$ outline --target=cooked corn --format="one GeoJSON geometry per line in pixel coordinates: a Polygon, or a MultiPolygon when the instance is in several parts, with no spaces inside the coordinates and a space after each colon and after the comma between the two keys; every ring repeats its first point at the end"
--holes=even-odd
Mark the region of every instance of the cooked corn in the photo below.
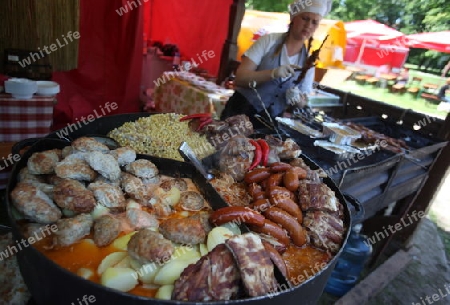
{"type": "Polygon", "coordinates": [[[203,135],[191,130],[188,125],[189,121],[180,122],[179,119],[185,115],[170,113],[167,114],[157,114],[147,117],[143,117],[134,122],[128,122],[110,132],[108,136],[114,139],[122,146],[128,146],[134,149],[139,153],[160,157],[169,158],[182,161],[184,160],[177,150],[183,141],[186,141],[199,158],[203,158],[215,152],[214,148],[203,135]]]}

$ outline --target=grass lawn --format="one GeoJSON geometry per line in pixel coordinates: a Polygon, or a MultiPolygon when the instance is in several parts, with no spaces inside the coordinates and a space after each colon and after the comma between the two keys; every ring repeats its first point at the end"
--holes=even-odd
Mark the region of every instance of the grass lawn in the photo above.
{"type": "MultiPolygon", "coordinates": [[[[383,88],[367,84],[361,85],[352,80],[344,81],[336,85],[335,88],[353,93],[359,95],[407,109],[426,114],[430,116],[437,117],[445,120],[447,113],[442,111],[437,111],[437,105],[426,103],[426,100],[420,97],[415,98],[412,94],[408,93],[401,94],[399,93],[390,93],[387,88],[383,88]]],[[[414,71],[409,75],[416,75],[424,78],[423,79],[422,84],[427,82],[431,83],[440,84],[441,81],[439,77],[432,75],[414,71]]]]}

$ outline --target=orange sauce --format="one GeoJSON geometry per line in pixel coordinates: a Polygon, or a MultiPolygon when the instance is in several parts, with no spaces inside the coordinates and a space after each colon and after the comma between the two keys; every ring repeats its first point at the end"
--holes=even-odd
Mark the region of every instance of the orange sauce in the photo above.
{"type": "Polygon", "coordinates": [[[308,245],[300,248],[291,244],[287,250],[283,253],[282,257],[285,261],[287,267],[288,275],[289,279],[293,285],[297,286],[316,274],[327,265],[331,258],[329,254],[321,250],[315,248],[308,245]]]}

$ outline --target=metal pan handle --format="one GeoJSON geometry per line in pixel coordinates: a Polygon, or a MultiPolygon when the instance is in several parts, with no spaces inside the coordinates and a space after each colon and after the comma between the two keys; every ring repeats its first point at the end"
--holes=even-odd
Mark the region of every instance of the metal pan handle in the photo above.
{"type": "Polygon", "coordinates": [[[26,147],[28,146],[32,146],[34,144],[38,141],[42,139],[43,138],[26,138],[28,139],[24,139],[16,143],[12,146],[11,151],[13,155],[20,155],[21,157],[21,150],[26,147]]]}
{"type": "Polygon", "coordinates": [[[354,197],[353,196],[346,193],[343,193],[344,198],[348,204],[347,205],[349,208],[351,216],[352,222],[354,224],[362,222],[364,220],[365,212],[364,206],[354,197]]]}

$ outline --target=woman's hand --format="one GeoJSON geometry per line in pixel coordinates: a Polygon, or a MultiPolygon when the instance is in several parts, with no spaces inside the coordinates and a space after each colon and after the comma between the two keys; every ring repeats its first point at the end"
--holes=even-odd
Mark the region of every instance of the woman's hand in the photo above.
{"type": "Polygon", "coordinates": [[[272,70],[271,75],[271,77],[272,79],[277,78],[284,78],[293,76],[295,73],[295,69],[300,69],[302,68],[296,65],[283,65],[279,67],[272,70]]]}

